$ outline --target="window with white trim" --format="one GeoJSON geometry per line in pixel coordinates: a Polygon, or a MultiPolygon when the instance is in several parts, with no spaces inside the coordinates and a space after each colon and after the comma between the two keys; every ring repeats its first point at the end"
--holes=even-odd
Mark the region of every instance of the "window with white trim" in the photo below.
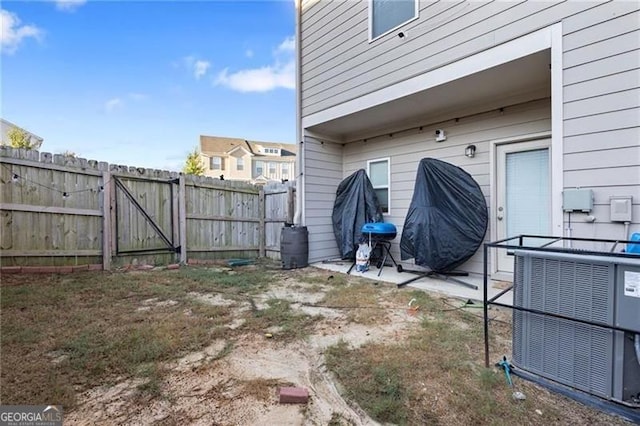
{"type": "Polygon", "coordinates": [[[223,158],[218,156],[215,156],[210,158],[210,169],[215,170],[224,170],[224,163],[223,158]]]}
{"type": "Polygon", "coordinates": [[[390,161],[389,158],[372,160],[367,162],[367,172],[384,214],[388,214],[390,210],[390,161]]]}
{"type": "Polygon", "coordinates": [[[236,167],[237,171],[243,171],[244,169],[244,158],[240,157],[239,156],[236,160],[236,167]]]}
{"type": "Polygon", "coordinates": [[[289,177],[289,164],[287,163],[282,163],[281,168],[282,178],[284,179],[288,179],[289,177]]]}
{"type": "Polygon", "coordinates": [[[278,155],[280,152],[281,151],[277,148],[264,148],[263,151],[266,154],[271,154],[278,155]]]}
{"type": "Polygon", "coordinates": [[[256,176],[258,176],[263,175],[264,171],[264,162],[262,161],[256,161],[255,165],[256,169],[256,176]]]}
{"type": "Polygon", "coordinates": [[[373,40],[389,32],[418,17],[418,0],[369,0],[369,15],[370,39],[373,40]]]}
{"type": "Polygon", "coordinates": [[[269,162],[268,166],[269,168],[269,175],[272,176],[276,174],[276,163],[272,162],[269,162]]]}

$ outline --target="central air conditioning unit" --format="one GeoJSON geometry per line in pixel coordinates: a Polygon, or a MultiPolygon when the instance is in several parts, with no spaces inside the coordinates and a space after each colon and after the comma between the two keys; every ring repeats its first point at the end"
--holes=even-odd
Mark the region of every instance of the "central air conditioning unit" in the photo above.
{"type": "Polygon", "coordinates": [[[514,306],[536,310],[594,323],[618,327],[629,331],[621,331],[530,312],[514,310],[513,329],[513,364],[523,370],[597,396],[632,406],[640,407],[640,335],[640,285],[640,260],[626,257],[587,255],[576,252],[554,252],[515,250],[514,306]]]}

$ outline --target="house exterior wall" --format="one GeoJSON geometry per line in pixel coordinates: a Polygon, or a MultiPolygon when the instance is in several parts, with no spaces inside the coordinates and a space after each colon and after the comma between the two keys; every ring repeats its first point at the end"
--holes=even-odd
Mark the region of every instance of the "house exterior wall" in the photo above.
{"type": "Polygon", "coordinates": [[[599,2],[543,2],[533,1],[511,2],[442,2],[420,1],[418,19],[400,28],[409,35],[401,40],[395,31],[372,42],[368,39],[368,2],[309,1],[303,2],[301,25],[302,115],[306,116],[455,61],[560,21],[567,22],[566,32],[592,27],[616,17],[623,18],[616,24],[610,23],[610,28],[593,28],[596,34],[604,30],[612,34],[637,29],[638,18],[631,13],[639,8],[637,2],[616,1],[606,4],[599,2]]]}
{"type": "MultiPolygon", "coordinates": [[[[306,1],[301,10],[301,118],[308,116],[438,68],[561,21],[562,87],[554,99],[561,98],[561,111],[552,112],[552,100],[524,103],[498,116],[488,113],[468,122],[447,126],[447,143],[439,147],[417,134],[398,136],[392,140],[359,142],[345,141],[344,145],[305,140],[305,223],[310,229],[310,257],[312,261],[337,256],[337,246],[331,244],[330,211],[338,182],[359,168],[366,167],[366,160],[391,157],[391,213],[388,220],[396,224],[400,232],[411,197],[417,164],[420,158],[431,156],[459,165],[474,176],[489,197],[489,143],[493,140],[551,131],[554,117],[561,117],[561,146],[551,147],[560,150],[563,189],[579,187],[594,189],[594,222],[572,221],[573,235],[591,238],[623,238],[622,226],[609,222],[609,196],[633,195],[633,215],[632,232],[640,232],[640,6],[638,2],[435,2],[421,1],[419,18],[402,27],[408,36],[404,42],[392,33],[370,43],[368,39],[368,2],[306,1]],[[472,142],[479,148],[476,157],[470,160],[463,156],[464,146],[472,142]],[[311,165],[317,170],[323,161],[328,161],[331,178],[321,173],[309,176],[311,165]]],[[[463,269],[480,273],[480,259],[477,253],[463,269]]]]}
{"type": "Polygon", "coordinates": [[[285,157],[287,158],[277,157],[262,156],[260,157],[253,157],[252,170],[252,179],[257,179],[260,175],[269,180],[280,181],[285,179],[288,180],[295,180],[295,166],[296,164],[295,157],[285,157]],[[259,173],[258,167],[258,162],[262,162],[263,166],[263,172],[259,173]]]}
{"type": "Polygon", "coordinates": [[[341,144],[331,143],[306,135],[304,139],[305,155],[303,202],[305,206],[305,224],[309,230],[309,262],[315,262],[325,259],[339,257],[339,254],[333,233],[332,212],[337,187],[345,176],[343,170],[343,148],[341,144]]]}
{"type": "MultiPolygon", "coordinates": [[[[498,139],[507,139],[543,133],[551,131],[551,110],[549,98],[537,101],[513,106],[502,111],[493,111],[456,122],[452,120],[446,124],[447,139],[445,143],[436,143],[432,135],[437,127],[426,127],[421,131],[413,130],[394,135],[391,141],[387,136],[346,144],[342,151],[342,162],[343,176],[332,182],[331,198],[324,196],[324,203],[333,205],[335,198],[335,190],[341,179],[362,168],[366,169],[368,160],[374,160],[380,158],[390,158],[391,191],[390,215],[385,215],[385,221],[395,224],[400,235],[413,194],[418,162],[425,157],[437,158],[463,168],[473,176],[480,186],[489,206],[490,186],[490,141],[498,139]],[[465,146],[473,143],[477,148],[475,158],[467,158],[464,154],[465,146]]],[[[332,230],[327,227],[326,236],[320,227],[314,227],[311,237],[318,241],[333,241],[334,248],[333,257],[338,255],[332,230]]],[[[465,271],[482,273],[482,256],[479,251],[465,266],[465,271]]],[[[392,242],[392,254],[399,259],[399,237],[392,242]]],[[[489,228],[485,238],[489,242],[491,233],[489,228]]],[[[321,220],[322,214],[318,210],[316,220],[321,220]]],[[[326,206],[323,215],[327,216],[326,206]]]]}
{"type": "Polygon", "coordinates": [[[284,179],[291,180],[295,180],[295,156],[285,157],[253,156],[249,154],[239,155],[231,154],[223,154],[217,155],[224,159],[224,169],[211,169],[210,157],[201,153],[201,160],[205,167],[205,176],[210,176],[216,178],[223,174],[226,179],[233,180],[254,181],[262,175],[266,180],[279,181],[284,179]],[[237,170],[237,162],[239,157],[244,160],[244,170],[237,170]],[[262,174],[258,173],[257,166],[257,162],[263,162],[264,169],[262,174]],[[270,173],[271,168],[269,166],[270,162],[275,166],[275,173],[270,173]],[[286,169],[288,173],[284,173],[286,169]]]}
{"type": "Polygon", "coordinates": [[[640,15],[638,2],[615,2],[592,9],[563,20],[563,46],[564,120],[563,149],[564,188],[584,187],[594,190],[594,209],[592,214],[597,220],[592,224],[580,220],[571,222],[573,236],[622,239],[624,232],[621,224],[609,222],[609,197],[619,195],[633,195],[633,222],[630,228],[632,232],[640,232],[640,15]]]}

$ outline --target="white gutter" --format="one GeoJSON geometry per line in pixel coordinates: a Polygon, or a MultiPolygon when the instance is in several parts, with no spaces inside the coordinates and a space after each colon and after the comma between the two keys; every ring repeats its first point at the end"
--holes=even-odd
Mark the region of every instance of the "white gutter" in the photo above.
{"type": "Polygon", "coordinates": [[[301,92],[302,88],[301,53],[301,30],[302,0],[294,0],[296,11],[295,36],[296,58],[296,135],[298,147],[296,161],[296,166],[298,178],[296,180],[296,211],[294,217],[294,223],[301,226],[304,225],[304,220],[303,209],[304,205],[303,200],[304,186],[304,144],[302,132],[302,99],[301,92]]]}

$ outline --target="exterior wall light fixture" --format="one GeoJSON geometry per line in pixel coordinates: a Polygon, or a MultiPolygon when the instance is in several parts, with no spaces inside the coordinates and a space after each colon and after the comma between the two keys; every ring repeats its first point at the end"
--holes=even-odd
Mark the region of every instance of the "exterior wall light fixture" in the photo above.
{"type": "Polygon", "coordinates": [[[474,158],[475,156],[476,150],[476,146],[474,145],[468,145],[465,149],[465,156],[469,158],[474,158]]]}

